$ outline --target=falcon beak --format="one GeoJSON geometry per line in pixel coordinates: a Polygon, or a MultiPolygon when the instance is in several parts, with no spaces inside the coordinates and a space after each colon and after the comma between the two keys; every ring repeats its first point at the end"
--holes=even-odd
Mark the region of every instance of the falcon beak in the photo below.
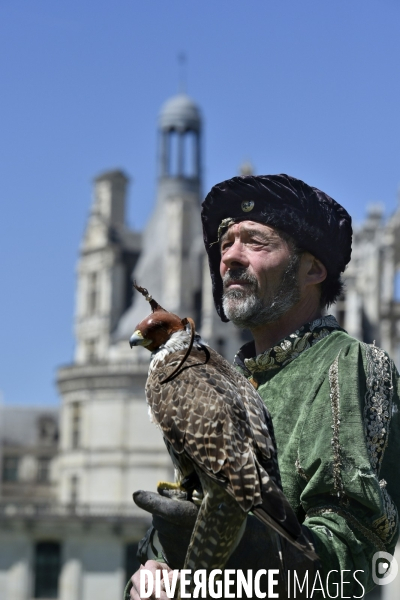
{"type": "Polygon", "coordinates": [[[129,341],[130,347],[142,345],[140,346],[146,346],[150,344],[152,340],[145,339],[140,331],[141,330],[136,330],[131,337],[129,341]]]}

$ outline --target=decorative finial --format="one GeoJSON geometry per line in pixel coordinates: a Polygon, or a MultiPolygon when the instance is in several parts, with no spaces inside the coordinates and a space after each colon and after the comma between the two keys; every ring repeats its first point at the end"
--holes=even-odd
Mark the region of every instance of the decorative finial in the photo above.
{"type": "Polygon", "coordinates": [[[252,164],[249,160],[244,160],[240,167],[239,168],[239,174],[242,176],[246,176],[253,175],[254,173],[254,168],[252,164]]]}
{"type": "Polygon", "coordinates": [[[133,286],[137,291],[141,293],[150,304],[153,314],[156,310],[168,312],[162,307],[153,298],[149,293],[147,289],[137,285],[135,280],[134,282],[133,280],[133,286]]]}
{"type": "Polygon", "coordinates": [[[186,93],[187,89],[187,81],[186,64],[187,60],[186,53],[182,51],[178,54],[179,74],[179,82],[178,91],[183,94],[186,93]]]}

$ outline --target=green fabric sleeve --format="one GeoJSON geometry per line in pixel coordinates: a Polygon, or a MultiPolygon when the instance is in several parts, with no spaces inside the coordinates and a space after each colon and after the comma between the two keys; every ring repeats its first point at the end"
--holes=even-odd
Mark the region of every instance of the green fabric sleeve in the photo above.
{"type": "Polygon", "coordinates": [[[385,550],[393,554],[398,535],[398,522],[397,511],[391,496],[398,501],[398,477],[393,470],[396,458],[400,456],[399,442],[400,436],[398,417],[398,374],[388,356],[378,348],[357,342],[340,349],[315,393],[307,402],[308,406],[301,416],[301,432],[298,443],[297,475],[301,480],[300,502],[305,514],[304,525],[311,529],[322,565],[321,578],[325,583],[329,571],[336,570],[339,574],[330,574],[330,593],[334,596],[342,575],[348,583],[343,584],[343,597],[362,596],[361,582],[367,592],[374,587],[371,575],[372,557],[376,551],[385,550]],[[381,476],[386,473],[387,481],[381,476]]]}

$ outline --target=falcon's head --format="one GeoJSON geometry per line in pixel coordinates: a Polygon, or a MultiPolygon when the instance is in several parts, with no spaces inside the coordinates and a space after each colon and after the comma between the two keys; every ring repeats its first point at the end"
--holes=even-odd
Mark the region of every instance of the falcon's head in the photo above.
{"type": "Polygon", "coordinates": [[[173,333],[185,329],[185,326],[180,318],[175,314],[160,310],[152,313],[139,323],[129,341],[131,347],[141,345],[145,347],[152,352],[158,349],[162,345],[166,343],[173,333]]]}
{"type": "Polygon", "coordinates": [[[167,311],[163,308],[150,296],[145,288],[138,286],[134,283],[134,287],[145,296],[154,311],[139,323],[129,341],[131,347],[141,345],[145,347],[152,352],[158,349],[161,345],[165,344],[174,333],[186,329],[187,319],[181,319],[176,315],[167,311]]]}

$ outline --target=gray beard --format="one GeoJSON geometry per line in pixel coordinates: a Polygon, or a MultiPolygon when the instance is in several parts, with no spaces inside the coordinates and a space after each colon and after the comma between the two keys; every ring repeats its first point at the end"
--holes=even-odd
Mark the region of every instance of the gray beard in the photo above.
{"type": "Polygon", "coordinates": [[[296,254],[291,257],[288,267],[284,273],[277,289],[272,297],[263,298],[259,297],[259,286],[256,277],[243,268],[228,271],[223,278],[224,289],[223,298],[223,308],[226,316],[238,327],[252,329],[276,321],[299,301],[300,293],[297,277],[300,256],[296,254]],[[228,283],[239,280],[248,283],[244,290],[225,289],[228,283]]]}

